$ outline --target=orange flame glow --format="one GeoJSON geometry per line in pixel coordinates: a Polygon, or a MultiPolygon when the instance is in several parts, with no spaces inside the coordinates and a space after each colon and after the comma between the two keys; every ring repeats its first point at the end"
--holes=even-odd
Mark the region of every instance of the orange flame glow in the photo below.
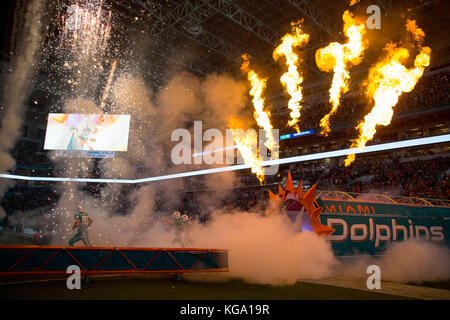
{"type": "Polygon", "coordinates": [[[327,47],[316,50],[316,64],[322,71],[329,72],[333,69],[333,73],[332,85],[329,91],[330,95],[329,101],[332,105],[331,111],[322,118],[320,122],[322,129],[322,134],[327,135],[330,131],[330,117],[337,111],[340,104],[340,98],[342,93],[346,93],[349,89],[350,76],[348,70],[349,65],[356,65],[361,62],[363,53],[367,45],[363,39],[365,32],[365,25],[364,21],[356,21],[349,11],[345,11],[343,16],[344,26],[344,32],[348,38],[347,43],[343,44],[335,42],[330,43],[327,47]]]}
{"type": "Polygon", "coordinates": [[[302,29],[302,25],[303,19],[298,22],[291,24],[292,28],[292,33],[283,36],[281,44],[277,47],[273,53],[273,57],[275,61],[279,60],[281,56],[285,56],[288,68],[287,72],[283,74],[280,80],[287,92],[290,94],[291,98],[288,103],[288,107],[291,111],[290,115],[291,119],[288,121],[288,125],[295,128],[299,133],[300,131],[298,124],[302,107],[300,104],[303,98],[301,85],[303,81],[302,75],[297,68],[299,60],[298,56],[294,53],[293,48],[297,46],[301,46],[307,43],[309,39],[309,35],[304,33],[302,29]]]}
{"type": "Polygon", "coordinates": [[[248,79],[251,85],[250,95],[253,96],[252,102],[254,107],[254,116],[257,123],[260,127],[264,129],[266,138],[265,144],[270,151],[276,146],[276,142],[272,133],[273,128],[270,121],[270,112],[264,110],[264,101],[263,92],[266,87],[267,79],[261,78],[255,71],[250,69],[249,64],[249,57],[247,54],[243,54],[242,57],[244,61],[241,67],[242,71],[247,73],[248,79]]]}
{"type": "Polygon", "coordinates": [[[249,134],[253,131],[244,131],[244,123],[239,119],[233,117],[229,117],[228,124],[233,135],[233,139],[245,163],[246,164],[251,166],[251,170],[256,176],[260,183],[263,184],[264,180],[264,168],[260,164],[262,160],[257,149],[258,143],[258,138],[256,134],[249,134]]]}
{"type": "MultiPolygon", "coordinates": [[[[429,66],[431,50],[429,47],[420,47],[420,52],[415,58],[413,68],[408,69],[402,64],[409,56],[409,52],[406,48],[400,47],[390,42],[385,48],[387,54],[385,58],[370,69],[367,84],[367,95],[373,98],[374,106],[371,111],[357,127],[360,132],[359,137],[353,141],[351,148],[363,149],[368,141],[373,140],[377,125],[388,125],[391,121],[393,114],[393,108],[397,103],[400,95],[404,92],[409,92],[413,90],[416,84],[423,74],[425,67],[429,66]]],[[[408,21],[406,29],[412,33],[416,41],[422,42],[424,36],[423,31],[415,26],[415,22],[408,21]]],[[[350,154],[345,161],[345,166],[351,165],[355,158],[355,154],[350,154]]]]}

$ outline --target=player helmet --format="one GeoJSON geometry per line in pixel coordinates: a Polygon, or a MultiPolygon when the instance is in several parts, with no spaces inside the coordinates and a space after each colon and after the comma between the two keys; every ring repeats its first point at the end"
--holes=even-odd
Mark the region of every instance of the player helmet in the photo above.
{"type": "Polygon", "coordinates": [[[178,211],[174,211],[172,215],[174,217],[172,218],[179,219],[181,215],[182,214],[178,211]]]}

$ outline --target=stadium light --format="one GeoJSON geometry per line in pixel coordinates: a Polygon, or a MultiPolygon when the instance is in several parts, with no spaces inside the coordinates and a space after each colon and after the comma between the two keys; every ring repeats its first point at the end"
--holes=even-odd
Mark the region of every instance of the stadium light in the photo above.
{"type": "MultiPolygon", "coordinates": [[[[265,161],[260,164],[263,166],[267,166],[284,164],[302,162],[344,156],[354,153],[359,154],[397,149],[432,144],[450,142],[450,134],[408,140],[367,146],[362,151],[354,148],[312,154],[272,160],[265,161]]],[[[0,174],[0,178],[20,180],[37,181],[68,182],[83,182],[106,183],[113,183],[136,184],[179,178],[202,175],[231,171],[237,171],[252,168],[249,165],[243,164],[223,167],[171,174],[167,175],[137,179],[104,179],[82,178],[45,177],[36,177],[8,174],[0,174]]]]}

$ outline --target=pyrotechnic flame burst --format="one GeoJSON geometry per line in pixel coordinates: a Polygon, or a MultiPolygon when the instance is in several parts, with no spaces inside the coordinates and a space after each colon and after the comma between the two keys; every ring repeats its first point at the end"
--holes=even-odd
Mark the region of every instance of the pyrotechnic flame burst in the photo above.
{"type": "Polygon", "coordinates": [[[266,87],[267,79],[261,78],[254,70],[250,69],[249,64],[249,57],[247,54],[243,54],[242,57],[244,61],[241,67],[242,71],[247,73],[248,79],[251,85],[250,95],[253,97],[252,102],[254,106],[254,117],[260,127],[264,129],[266,137],[266,141],[265,144],[269,150],[273,150],[277,143],[276,142],[273,136],[273,128],[270,121],[270,112],[264,110],[264,101],[263,92],[266,87]]]}
{"type": "Polygon", "coordinates": [[[424,39],[425,35],[424,31],[420,28],[417,25],[415,20],[410,20],[408,19],[406,24],[406,28],[413,36],[415,41],[418,42],[419,46],[421,45],[424,39]]]}
{"type": "Polygon", "coordinates": [[[231,131],[233,135],[233,139],[245,163],[246,164],[251,166],[251,170],[257,177],[261,184],[264,182],[264,168],[259,164],[263,161],[260,156],[257,148],[258,144],[258,138],[256,134],[251,134],[252,131],[244,131],[244,124],[241,120],[234,117],[229,117],[228,122],[231,131]]]}
{"type": "MultiPolygon", "coordinates": [[[[268,149],[272,151],[276,147],[277,143],[274,138],[273,133],[273,128],[270,121],[270,112],[264,110],[264,101],[263,92],[266,86],[267,79],[261,78],[254,70],[250,69],[250,63],[248,54],[242,54],[243,62],[240,70],[246,73],[251,86],[250,94],[253,98],[252,101],[254,108],[254,112],[253,114],[258,126],[264,129],[266,141],[264,143],[268,149]]],[[[238,130],[244,128],[242,120],[231,117],[229,119],[229,125],[233,134],[234,140],[246,164],[250,165],[253,173],[255,173],[261,184],[264,182],[264,170],[260,164],[263,161],[260,156],[257,147],[258,143],[258,139],[257,135],[248,134],[249,131],[238,130]]]]}
{"type": "Polygon", "coordinates": [[[290,115],[291,119],[288,121],[288,125],[295,128],[299,133],[300,131],[298,124],[302,107],[300,104],[303,98],[301,85],[303,81],[302,73],[297,68],[299,61],[299,57],[293,51],[294,47],[305,45],[309,39],[309,35],[303,32],[302,27],[303,19],[295,23],[291,23],[292,29],[292,33],[289,33],[283,36],[281,44],[277,47],[273,53],[273,57],[275,61],[279,60],[281,56],[285,56],[288,68],[287,72],[283,74],[280,80],[287,92],[290,94],[291,98],[288,103],[288,107],[291,111],[290,115]]]}
{"type": "MultiPolygon", "coordinates": [[[[431,50],[429,47],[420,47],[424,37],[423,31],[417,27],[414,20],[408,20],[407,25],[407,30],[412,33],[420,48],[420,52],[415,58],[414,63],[414,67],[409,69],[404,66],[403,62],[405,62],[409,56],[409,52],[406,48],[400,47],[393,43],[388,43],[385,48],[387,54],[385,58],[370,69],[367,84],[367,95],[373,99],[374,105],[370,113],[365,116],[364,121],[359,124],[356,128],[360,131],[359,137],[353,141],[351,148],[364,149],[366,143],[372,139],[376,132],[376,125],[386,125],[390,124],[393,114],[393,108],[398,102],[399,96],[404,92],[411,92],[423,74],[425,67],[429,66],[431,50]]],[[[355,154],[350,154],[345,161],[345,166],[349,166],[355,160],[355,154]]]]}
{"type": "Polygon", "coordinates": [[[366,31],[364,21],[358,21],[354,19],[349,11],[345,11],[343,15],[344,27],[344,32],[349,40],[344,45],[336,42],[331,43],[326,47],[316,50],[316,64],[322,71],[329,72],[333,69],[333,73],[332,85],[329,91],[330,95],[329,101],[332,105],[332,110],[321,119],[320,125],[323,129],[321,133],[327,136],[330,131],[329,122],[330,117],[337,111],[340,104],[340,98],[342,93],[348,92],[349,88],[350,75],[348,69],[350,65],[356,65],[361,62],[363,53],[367,45],[363,39],[366,31]]]}

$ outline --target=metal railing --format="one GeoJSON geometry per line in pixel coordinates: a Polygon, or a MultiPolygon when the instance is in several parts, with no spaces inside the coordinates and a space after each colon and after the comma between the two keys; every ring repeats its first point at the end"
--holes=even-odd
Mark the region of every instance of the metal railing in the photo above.
{"type": "Polygon", "coordinates": [[[402,204],[409,204],[427,206],[439,206],[450,207],[450,200],[440,199],[435,199],[415,197],[393,196],[382,194],[363,193],[347,192],[337,191],[317,190],[316,196],[321,198],[342,200],[353,201],[372,201],[385,203],[402,204]]]}

